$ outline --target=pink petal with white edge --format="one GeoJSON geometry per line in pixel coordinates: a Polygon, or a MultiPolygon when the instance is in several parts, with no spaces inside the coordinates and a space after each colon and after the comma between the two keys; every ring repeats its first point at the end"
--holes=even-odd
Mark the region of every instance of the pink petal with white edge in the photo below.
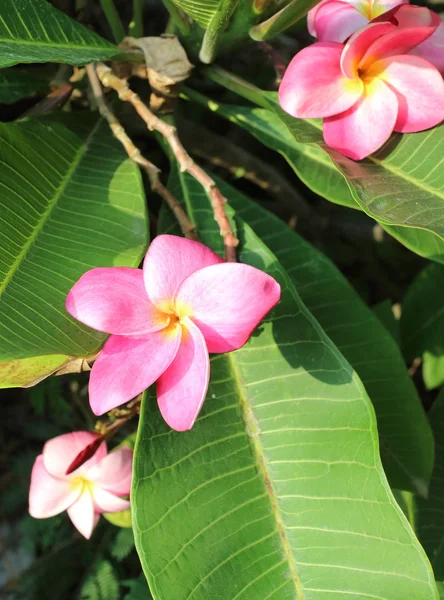
{"type": "Polygon", "coordinates": [[[343,43],[355,32],[368,24],[369,19],[364,15],[354,6],[338,1],[333,0],[325,4],[318,9],[316,17],[315,25],[317,37],[319,41],[343,43]]]}
{"type": "Polygon", "coordinates": [[[31,481],[29,495],[29,512],[32,517],[37,518],[47,518],[61,513],[74,503],[80,496],[82,489],[82,485],[74,486],[67,480],[54,477],[47,472],[43,462],[43,456],[39,455],[34,464],[31,475],[31,481]]]}
{"type": "Polygon", "coordinates": [[[112,334],[127,335],[141,334],[162,329],[168,324],[168,317],[156,309],[149,300],[145,289],[142,270],[122,267],[112,267],[110,268],[95,268],[85,273],[73,287],[67,296],[66,305],[66,310],[75,318],[88,326],[100,331],[112,334]]]}
{"type": "Polygon", "coordinates": [[[158,332],[151,333],[143,337],[130,336],[112,336],[108,339],[93,366],[90,377],[89,386],[89,395],[91,407],[95,415],[101,415],[132,399],[153,384],[168,367],[174,358],[179,347],[181,336],[181,328],[177,324],[158,332]]]}
{"type": "Polygon", "coordinates": [[[358,79],[352,80],[343,76],[340,67],[340,61],[343,45],[332,42],[318,42],[299,52],[292,60],[287,68],[279,88],[279,102],[281,107],[292,116],[299,118],[313,118],[330,116],[346,110],[355,104],[362,94],[363,90],[363,83],[358,79]]]}
{"type": "Polygon", "coordinates": [[[99,515],[95,512],[93,499],[89,490],[84,488],[83,492],[75,503],[70,506],[67,511],[70,518],[73,524],[77,529],[86,539],[90,539],[93,531],[99,520],[99,515]]]}
{"type": "Polygon", "coordinates": [[[192,274],[183,283],[176,294],[176,304],[190,306],[192,311],[190,317],[203,334],[210,353],[228,352],[239,348],[245,344],[252,332],[268,312],[276,305],[280,298],[280,286],[272,277],[260,270],[248,265],[236,263],[225,263],[225,264],[207,267],[192,274]]]}
{"type": "Polygon", "coordinates": [[[382,81],[374,79],[372,84],[367,86],[365,96],[353,108],[338,116],[325,119],[323,127],[324,139],[326,143],[346,156],[356,160],[364,158],[379,149],[390,137],[396,122],[398,110],[398,103],[395,93],[382,81]]]}
{"type": "Polygon", "coordinates": [[[374,63],[368,74],[382,79],[396,94],[398,101],[398,115],[394,130],[402,133],[422,131],[438,124],[444,119],[444,82],[438,70],[427,61],[415,56],[401,55],[403,56],[395,56],[374,63]]]}
{"type": "Polygon", "coordinates": [[[108,513],[119,512],[130,508],[130,504],[129,500],[125,500],[97,486],[92,486],[91,490],[94,503],[94,510],[98,513],[108,513]]]}
{"type": "Polygon", "coordinates": [[[159,235],[154,239],[149,248],[144,261],[143,270],[145,285],[149,298],[158,307],[171,312],[171,302],[176,290],[187,276],[199,269],[207,266],[224,263],[222,259],[206,246],[198,242],[171,235],[159,235]]]}
{"type": "Polygon", "coordinates": [[[340,60],[340,65],[343,75],[350,78],[358,77],[358,68],[362,58],[371,44],[385,34],[395,29],[394,25],[386,22],[382,23],[371,23],[366,27],[358,31],[349,39],[342,52],[340,60]]]}
{"type": "MultiPolygon", "coordinates": [[[[407,53],[426,40],[436,31],[440,24],[441,20],[439,16],[426,8],[407,5],[402,5],[394,14],[396,20],[399,21],[399,26],[388,32],[377,39],[368,47],[366,52],[359,64],[359,68],[364,70],[370,67],[371,64],[379,60],[393,56],[398,56],[407,53]]],[[[374,23],[370,25],[386,25],[386,23],[374,23]]]]}
{"type": "Polygon", "coordinates": [[[203,335],[189,318],[182,319],[183,326],[182,341],[178,352],[174,360],[166,371],[162,374],[157,383],[157,400],[160,411],[167,424],[174,430],[183,431],[191,429],[201,409],[207,393],[210,371],[208,350],[203,335]]]}
{"type": "Polygon", "coordinates": [[[133,451],[127,447],[123,447],[113,451],[104,458],[101,462],[90,469],[87,474],[88,478],[102,488],[110,492],[119,496],[124,496],[129,495],[131,487],[133,451]]]}
{"type": "Polygon", "coordinates": [[[316,37],[315,22],[317,13],[321,6],[335,0],[322,0],[318,4],[311,9],[307,14],[307,27],[309,32],[311,36],[316,37]]]}
{"type": "Polygon", "coordinates": [[[411,51],[410,54],[423,58],[431,63],[444,75],[444,22],[442,22],[436,31],[425,41],[411,51]]]}
{"type": "Polygon", "coordinates": [[[105,457],[107,453],[106,443],[103,442],[92,457],[88,460],[78,469],[68,476],[66,476],[66,471],[79,453],[83,451],[88,446],[98,439],[99,435],[88,431],[77,431],[70,433],[64,434],[50,440],[44,445],[43,452],[43,459],[45,467],[49,473],[55,476],[72,478],[86,471],[105,457]]]}

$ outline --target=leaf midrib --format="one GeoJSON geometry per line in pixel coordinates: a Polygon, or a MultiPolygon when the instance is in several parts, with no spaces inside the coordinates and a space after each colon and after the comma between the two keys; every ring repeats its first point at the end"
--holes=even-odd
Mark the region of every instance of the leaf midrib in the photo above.
{"type": "MultiPolygon", "coordinates": [[[[248,435],[249,444],[253,455],[256,459],[256,463],[263,477],[265,486],[270,500],[271,510],[276,523],[278,533],[281,540],[285,558],[286,558],[298,600],[304,600],[302,585],[298,576],[297,569],[297,565],[294,559],[284,524],[276,499],[276,495],[272,481],[266,466],[265,455],[258,435],[248,435]]],[[[233,374],[233,378],[240,402],[242,418],[245,424],[246,431],[254,431],[257,426],[251,414],[251,409],[248,400],[241,382],[241,377],[233,353],[228,353],[227,357],[233,374]]]]}
{"type": "Polygon", "coordinates": [[[91,139],[95,134],[101,122],[99,118],[96,124],[88,135],[84,142],[80,147],[77,153],[72,165],[68,171],[64,180],[55,194],[53,198],[41,216],[36,226],[14,262],[11,266],[5,278],[0,286],[0,298],[4,292],[21,265],[50,216],[56,205],[71,179],[88,147],[91,139]]]}
{"type": "Polygon", "coordinates": [[[30,40],[26,40],[14,38],[0,38],[0,44],[6,44],[29,45],[45,47],[65,48],[69,49],[82,50],[104,50],[112,51],[116,54],[118,51],[118,49],[111,46],[87,45],[72,44],[60,43],[56,41],[52,42],[47,42],[30,40]]]}

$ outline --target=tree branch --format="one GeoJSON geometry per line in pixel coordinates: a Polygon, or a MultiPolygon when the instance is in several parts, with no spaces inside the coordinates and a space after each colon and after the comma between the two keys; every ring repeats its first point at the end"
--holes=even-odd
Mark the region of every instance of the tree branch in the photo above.
{"type": "Polygon", "coordinates": [[[225,210],[225,204],[226,200],[212,179],[189,155],[180,141],[175,128],[162,120],[149,110],[137,94],[130,89],[125,79],[121,79],[112,73],[111,69],[99,62],[96,67],[98,76],[103,85],[113,88],[122,100],[131,103],[150,131],[156,131],[162,135],[170,147],[177,161],[182,172],[187,172],[201,184],[209,197],[213,208],[214,217],[220,229],[220,233],[223,238],[225,247],[225,257],[227,261],[236,261],[236,248],[238,241],[233,232],[225,210]]]}
{"type": "Polygon", "coordinates": [[[101,114],[107,121],[114,135],[122,145],[132,161],[139,166],[147,173],[152,190],[160,195],[168,205],[174,214],[178,222],[185,237],[193,240],[197,239],[194,226],[177,200],[163,184],[160,180],[159,175],[160,170],[152,163],[142,156],[141,152],[134,144],[127,134],[117,118],[106,103],[101,85],[94,66],[90,63],[86,68],[92,90],[101,114]]]}

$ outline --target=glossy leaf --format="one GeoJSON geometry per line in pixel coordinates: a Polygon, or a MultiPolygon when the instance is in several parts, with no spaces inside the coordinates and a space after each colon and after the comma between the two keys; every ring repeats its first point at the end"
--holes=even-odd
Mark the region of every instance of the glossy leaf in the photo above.
{"type": "Polygon", "coordinates": [[[430,264],[419,274],[410,287],[404,299],[401,320],[402,347],[408,361],[412,361],[416,358],[423,358],[423,375],[426,386],[430,389],[437,387],[444,383],[444,314],[441,290],[444,285],[444,266],[436,264],[430,264]]]}
{"type": "MultiPolygon", "coordinates": [[[[218,77],[219,70],[211,69],[212,78],[248,99],[268,108],[257,108],[217,103],[188,88],[186,95],[192,100],[197,102],[248,131],[265,145],[283,155],[296,174],[311,190],[334,203],[356,209],[362,209],[353,196],[344,177],[321,145],[321,124],[317,119],[306,120],[294,119],[285,114],[277,104],[274,94],[264,93],[250,85],[246,87],[238,83],[237,79],[227,81],[218,77]]],[[[411,250],[424,257],[444,264],[444,240],[430,231],[386,224],[379,221],[384,230],[411,250]]]]}
{"type": "MultiPolygon", "coordinates": [[[[443,505],[444,487],[443,469],[444,455],[444,390],[442,390],[436,399],[429,414],[430,422],[435,435],[436,444],[435,459],[435,466],[431,480],[428,499],[416,499],[415,521],[417,533],[428,555],[433,567],[437,581],[444,582],[444,509],[443,505]]],[[[444,591],[444,585],[440,584],[440,591],[444,591]]]]}
{"type": "Polygon", "coordinates": [[[0,371],[8,384],[22,384],[27,376],[22,369],[30,369],[28,382],[57,368],[59,359],[95,354],[106,337],[78,323],[67,314],[64,307],[66,295],[73,283],[87,270],[95,266],[138,265],[147,244],[147,228],[145,202],[139,171],[128,159],[110,133],[106,123],[98,121],[96,116],[83,113],[81,122],[76,116],[51,117],[0,125],[2,143],[0,148],[2,211],[0,226],[0,244],[4,252],[0,268],[0,371]]]}
{"type": "Polygon", "coordinates": [[[68,16],[55,8],[46,0],[2,0],[0,8],[0,67],[11,66],[18,63],[59,62],[77,65],[110,58],[119,53],[117,48],[68,16]]]}
{"type": "Polygon", "coordinates": [[[15,69],[0,69],[0,104],[12,104],[24,98],[30,97],[40,93],[46,93],[49,89],[49,83],[47,79],[42,79],[35,77],[28,73],[23,71],[19,71],[15,69]]]}
{"type": "Polygon", "coordinates": [[[290,277],[302,300],[330,338],[359,375],[375,408],[380,439],[380,447],[384,468],[392,487],[409,490],[425,496],[433,465],[434,449],[433,436],[419,398],[406,367],[398,346],[390,334],[330,260],[289,228],[277,218],[228,186],[221,187],[236,211],[247,223],[251,223],[255,232],[275,255],[290,277]]]}
{"type": "MultiPolygon", "coordinates": [[[[351,593],[357,597],[379,597],[394,600],[431,600],[438,597],[429,566],[404,516],[392,496],[379,461],[375,417],[361,382],[300,300],[292,283],[275,257],[244,222],[237,218],[242,261],[266,270],[280,281],[283,287],[282,300],[244,348],[236,352],[213,357],[211,383],[202,414],[191,432],[176,433],[162,421],[155,400],[144,399],[135,453],[134,482],[132,492],[136,545],[155,600],[226,598],[241,600],[289,599],[324,600],[351,593]]],[[[211,244],[216,231],[208,201],[187,176],[181,175],[186,203],[204,241],[211,244]]]]}

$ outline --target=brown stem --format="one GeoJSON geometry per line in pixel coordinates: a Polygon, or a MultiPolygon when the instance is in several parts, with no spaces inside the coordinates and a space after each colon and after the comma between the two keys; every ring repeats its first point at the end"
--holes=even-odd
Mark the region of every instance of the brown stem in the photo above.
{"type": "Polygon", "coordinates": [[[220,233],[223,238],[225,247],[225,258],[229,261],[236,261],[236,248],[238,241],[233,232],[225,210],[225,204],[226,200],[210,176],[193,161],[180,141],[175,128],[162,120],[149,110],[136,93],[130,89],[125,79],[121,79],[112,73],[111,69],[99,62],[96,67],[98,76],[103,85],[113,88],[122,100],[131,103],[150,131],[156,131],[161,134],[169,145],[177,161],[182,172],[187,172],[199,182],[209,196],[213,209],[214,217],[220,229],[220,233]]]}
{"type": "Polygon", "coordinates": [[[101,114],[107,121],[116,139],[122,144],[130,159],[147,173],[150,183],[151,189],[162,197],[168,205],[174,214],[178,222],[185,237],[193,240],[197,240],[197,236],[195,231],[195,227],[188,217],[178,201],[163,184],[159,177],[160,170],[152,163],[143,157],[139,149],[135,146],[114,114],[108,106],[104,97],[102,88],[94,66],[90,63],[86,68],[92,90],[101,114]]]}

